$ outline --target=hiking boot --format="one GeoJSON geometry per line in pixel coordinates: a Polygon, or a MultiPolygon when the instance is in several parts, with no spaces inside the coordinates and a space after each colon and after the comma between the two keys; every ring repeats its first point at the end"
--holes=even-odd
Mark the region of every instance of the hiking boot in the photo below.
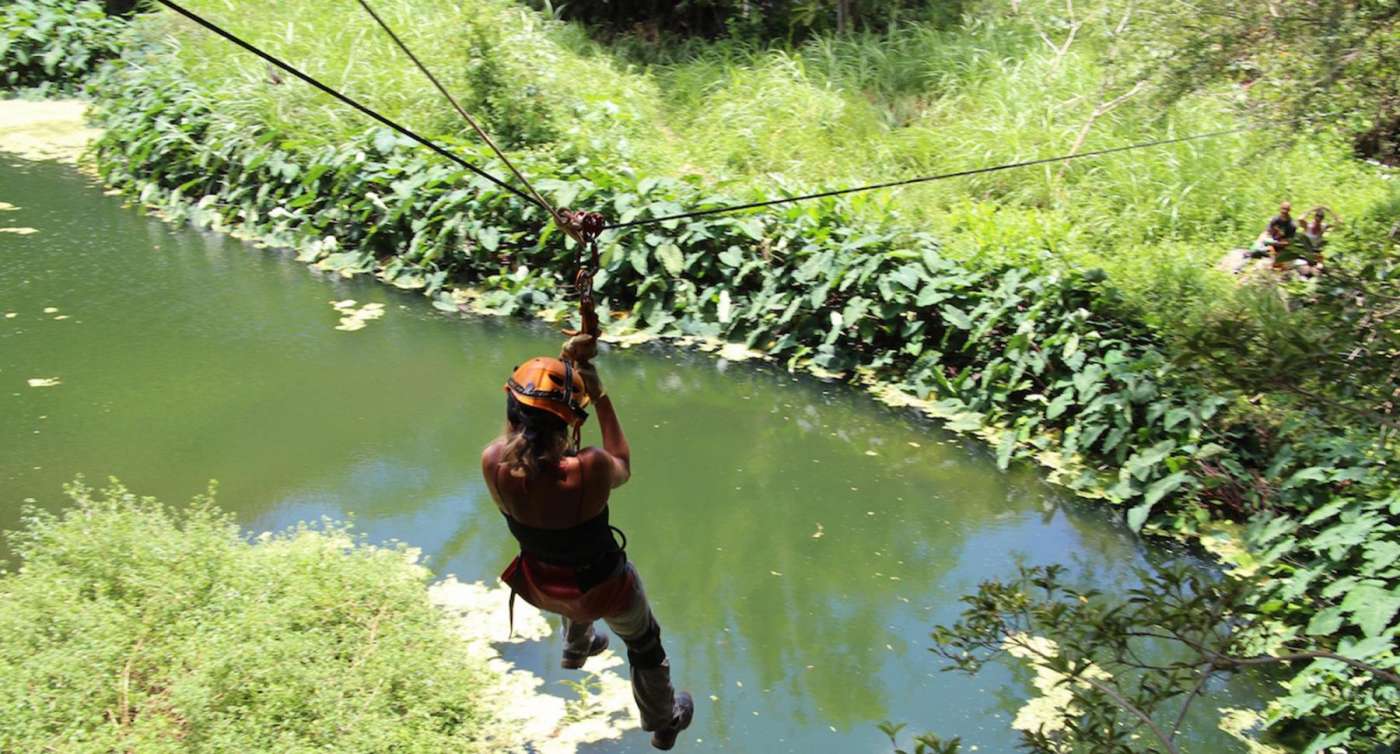
{"type": "Polygon", "coordinates": [[[691,695],[683,691],[676,694],[674,707],[675,711],[672,723],[668,726],[658,730],[653,733],[651,744],[655,748],[663,751],[672,749],[680,733],[691,725],[694,713],[694,704],[691,695]]]}
{"type": "Polygon", "coordinates": [[[561,662],[561,667],[565,669],[582,669],[588,657],[596,656],[606,650],[609,645],[609,639],[606,634],[594,635],[591,645],[586,654],[573,652],[565,649],[561,662]]]}

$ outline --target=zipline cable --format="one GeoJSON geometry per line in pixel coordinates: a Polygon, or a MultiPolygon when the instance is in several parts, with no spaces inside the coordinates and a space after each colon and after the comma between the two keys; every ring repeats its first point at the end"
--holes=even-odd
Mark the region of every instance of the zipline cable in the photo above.
{"type": "Polygon", "coordinates": [[[545,209],[561,228],[569,232],[568,224],[564,223],[557,210],[539,193],[522,173],[496,144],[487,133],[390,27],[365,0],[358,0],[359,4],[447,100],[458,113],[526,188],[533,196],[536,203],[545,209]]]}
{"type": "Polygon", "coordinates": [[[297,69],[170,0],[157,0],[163,5],[219,36],[252,53],[323,92],[394,130],[481,177],[486,179],[526,201],[547,210],[554,217],[554,211],[540,199],[529,195],[481,169],[445,148],[386,117],[344,94],[337,91],[297,69]]]}
{"type": "Polygon", "coordinates": [[[1252,130],[1252,126],[1179,137],[1073,154],[1050,157],[940,174],[772,200],[687,212],[608,225],[603,230],[613,230],[644,226],[669,221],[736,212],[751,209],[785,204],[929,182],[1091,157],[1216,137],[1252,130]]]}

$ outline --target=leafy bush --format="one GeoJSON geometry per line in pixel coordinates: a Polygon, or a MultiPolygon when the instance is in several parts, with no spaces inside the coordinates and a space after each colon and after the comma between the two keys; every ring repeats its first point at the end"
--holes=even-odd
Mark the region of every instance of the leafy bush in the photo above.
{"type": "Polygon", "coordinates": [[[35,88],[45,91],[67,92],[79,87],[101,62],[118,54],[125,23],[107,16],[102,4],[89,0],[11,0],[0,7],[0,90],[30,89],[35,88]]]}
{"type": "Polygon", "coordinates": [[[298,529],[249,543],[207,495],[177,509],[134,495],[115,483],[100,493],[78,483],[67,490],[75,505],[60,516],[32,513],[24,530],[9,534],[22,566],[0,578],[0,750],[85,752],[412,751],[488,751],[491,715],[481,696],[491,673],[470,656],[426,597],[424,568],[410,565],[403,552],[354,544],[345,528],[298,529]]]}
{"type": "Polygon", "coordinates": [[[1098,591],[1072,588],[1063,583],[1061,566],[1021,568],[1013,580],[982,582],[975,594],[962,598],[967,607],[956,624],[934,628],[935,651],[957,670],[975,675],[988,662],[1009,656],[1027,662],[1038,674],[1037,686],[1049,695],[1064,694],[1039,720],[1022,725],[1023,748],[1043,754],[1082,751],[1133,753],[1188,751],[1177,737],[1190,707],[1217,678],[1251,668],[1304,667],[1285,686],[1287,695],[1271,704],[1275,738],[1287,741],[1295,736],[1277,721],[1307,717],[1310,722],[1296,748],[1316,753],[1341,744],[1352,750],[1381,750],[1400,734],[1400,656],[1395,652],[1394,629],[1384,632],[1385,612],[1400,606],[1400,596],[1381,595],[1383,607],[1370,607],[1375,597],[1358,592],[1344,604],[1367,624],[1365,638],[1321,636],[1329,631],[1310,631],[1307,637],[1281,627],[1269,616],[1280,608],[1273,602],[1250,604],[1250,585],[1231,579],[1218,580],[1178,565],[1156,574],[1138,571],[1142,583],[1125,601],[1107,600],[1098,591]]]}
{"type": "MultiPolygon", "coordinates": [[[[1257,555],[1247,566],[1262,573],[1263,588],[1250,598],[1256,611],[1273,619],[1276,636],[1331,647],[1351,658],[1391,657],[1388,667],[1400,667],[1394,652],[1400,639],[1400,492],[1385,497],[1368,495],[1385,486],[1374,478],[1358,480],[1358,496],[1339,496],[1302,518],[1277,517],[1255,521],[1248,538],[1257,555]]],[[[1325,745],[1377,746],[1400,740],[1400,683],[1369,684],[1363,675],[1348,672],[1333,659],[1317,658],[1284,684],[1285,693],[1269,706],[1269,722],[1282,730],[1318,731],[1313,750],[1325,745]]]]}

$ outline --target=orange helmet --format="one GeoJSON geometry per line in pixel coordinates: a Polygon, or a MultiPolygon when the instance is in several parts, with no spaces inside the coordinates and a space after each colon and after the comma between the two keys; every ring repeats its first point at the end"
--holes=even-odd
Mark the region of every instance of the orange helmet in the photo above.
{"type": "Polygon", "coordinates": [[[574,368],[572,362],[546,357],[536,357],[517,367],[505,386],[505,390],[512,395],[522,404],[546,411],[558,417],[571,427],[580,427],[587,417],[586,408],[590,402],[583,379],[574,368]]]}

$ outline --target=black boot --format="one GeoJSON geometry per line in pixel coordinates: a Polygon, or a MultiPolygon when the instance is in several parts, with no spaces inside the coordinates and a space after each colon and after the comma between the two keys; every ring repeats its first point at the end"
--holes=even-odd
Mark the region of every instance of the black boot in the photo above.
{"type": "Polygon", "coordinates": [[[587,658],[598,655],[607,649],[609,645],[608,635],[600,634],[593,637],[591,644],[586,654],[582,653],[572,652],[566,649],[563,653],[560,666],[565,669],[579,669],[583,667],[587,658]]]}
{"type": "Polygon", "coordinates": [[[675,709],[672,724],[653,732],[651,744],[655,748],[661,750],[670,750],[674,746],[679,734],[692,723],[694,712],[694,704],[691,695],[687,692],[682,691],[677,693],[675,697],[675,709]]]}

